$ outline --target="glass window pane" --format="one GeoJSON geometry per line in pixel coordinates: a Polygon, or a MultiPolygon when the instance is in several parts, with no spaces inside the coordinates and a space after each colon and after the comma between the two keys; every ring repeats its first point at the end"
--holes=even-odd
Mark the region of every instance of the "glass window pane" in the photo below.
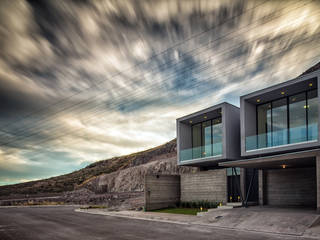
{"type": "Polygon", "coordinates": [[[201,156],[201,124],[197,124],[192,126],[192,158],[200,158],[201,156]]]}
{"type": "Polygon", "coordinates": [[[212,135],[213,143],[213,150],[212,155],[214,156],[223,154],[222,153],[222,126],[221,117],[212,120],[212,131],[213,137],[212,135]]]}
{"type": "Polygon", "coordinates": [[[275,146],[283,145],[288,143],[287,114],[287,100],[286,98],[278,100],[272,102],[272,145],[275,146]]]}
{"type": "Polygon", "coordinates": [[[289,97],[289,143],[295,143],[302,142],[307,140],[306,118],[306,95],[305,93],[301,93],[296,95],[289,97]]]}
{"type": "Polygon", "coordinates": [[[211,121],[207,121],[202,123],[202,157],[207,157],[212,155],[212,150],[211,152],[212,147],[211,136],[212,136],[211,131],[211,121]]]}
{"type": "Polygon", "coordinates": [[[318,138],[318,98],[317,89],[310,91],[307,93],[308,99],[308,140],[317,140],[318,138]]]}
{"type": "Polygon", "coordinates": [[[266,103],[268,104],[259,105],[257,108],[257,117],[258,123],[257,121],[258,129],[258,140],[257,138],[258,144],[258,148],[270,147],[271,145],[271,103],[266,103]]]}

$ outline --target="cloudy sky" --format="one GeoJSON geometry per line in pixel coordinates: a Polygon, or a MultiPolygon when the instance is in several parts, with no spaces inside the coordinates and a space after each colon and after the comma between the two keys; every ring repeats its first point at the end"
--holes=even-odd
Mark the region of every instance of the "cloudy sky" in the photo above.
{"type": "Polygon", "coordinates": [[[149,148],[175,138],[175,118],[226,101],[239,106],[239,96],[258,89],[293,78],[320,60],[320,5],[319,1],[210,1],[108,1],[25,1],[1,0],[0,8],[0,185],[20,182],[63,174],[83,167],[92,162],[149,148]]]}

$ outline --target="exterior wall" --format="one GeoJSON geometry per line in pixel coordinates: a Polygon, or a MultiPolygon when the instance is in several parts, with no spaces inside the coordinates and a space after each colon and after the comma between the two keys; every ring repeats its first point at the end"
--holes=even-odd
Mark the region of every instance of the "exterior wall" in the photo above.
{"type": "Polygon", "coordinates": [[[320,156],[317,156],[316,159],[316,169],[317,185],[317,211],[320,212],[320,156]]]}
{"type": "Polygon", "coordinates": [[[259,186],[259,205],[262,206],[265,204],[264,198],[265,192],[264,194],[265,182],[265,171],[263,170],[258,170],[259,186]]]}
{"type": "Polygon", "coordinates": [[[224,119],[226,128],[225,129],[225,140],[224,149],[223,149],[226,153],[226,159],[230,160],[233,159],[239,159],[240,155],[240,110],[239,108],[232,105],[228,105],[225,109],[225,117],[224,119]]]}
{"type": "MultiPolygon", "coordinates": [[[[264,170],[263,173],[265,173],[265,180],[264,189],[264,194],[265,204],[276,206],[302,206],[315,207],[317,199],[316,178],[316,168],[296,168],[294,169],[286,169],[268,170],[264,170]]],[[[260,182],[263,180],[259,178],[260,182]]]]}
{"type": "Polygon", "coordinates": [[[197,201],[204,200],[222,202],[227,202],[227,176],[226,169],[219,169],[213,170],[200,172],[193,174],[185,174],[181,175],[181,201],[197,201]]]}
{"type": "Polygon", "coordinates": [[[169,207],[174,206],[179,202],[180,198],[180,175],[145,175],[145,210],[151,210],[165,208],[169,207]]]}

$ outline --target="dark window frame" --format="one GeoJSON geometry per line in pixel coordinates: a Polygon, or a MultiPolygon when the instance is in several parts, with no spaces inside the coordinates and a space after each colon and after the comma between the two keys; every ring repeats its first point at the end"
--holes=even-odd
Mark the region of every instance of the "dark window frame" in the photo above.
{"type": "MultiPolygon", "coordinates": [[[[303,93],[305,93],[306,113],[306,131],[307,141],[309,141],[308,132],[308,93],[312,91],[316,90],[319,88],[314,88],[312,89],[311,89],[303,91],[283,97],[281,97],[262,103],[256,104],[256,136],[257,147],[259,146],[258,129],[258,106],[260,106],[266,104],[271,104],[271,147],[273,147],[273,102],[277,101],[281,99],[286,99],[287,103],[287,132],[288,144],[292,144],[290,142],[290,135],[289,131],[290,127],[289,116],[289,98],[296,95],[303,93]]],[[[317,93],[317,98],[319,97],[317,93]]],[[[265,144],[268,145],[268,144],[269,143],[265,144]]]]}
{"type": "Polygon", "coordinates": [[[202,147],[204,146],[203,143],[203,138],[202,134],[203,130],[203,123],[206,122],[210,121],[211,127],[211,156],[213,153],[213,121],[217,119],[220,119],[220,124],[222,124],[222,114],[221,116],[210,119],[209,119],[199,122],[191,124],[191,137],[192,149],[191,156],[192,154],[192,159],[194,159],[193,156],[193,147],[194,149],[193,142],[193,127],[196,125],[200,124],[201,128],[200,127],[201,141],[201,157],[199,158],[206,158],[202,156],[202,147]]]}

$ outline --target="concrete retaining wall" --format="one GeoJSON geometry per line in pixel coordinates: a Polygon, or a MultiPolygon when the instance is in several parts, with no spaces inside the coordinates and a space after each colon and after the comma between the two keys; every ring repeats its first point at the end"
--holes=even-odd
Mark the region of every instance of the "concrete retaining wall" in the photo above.
{"type": "Polygon", "coordinates": [[[200,172],[192,174],[181,174],[181,201],[196,201],[205,200],[221,202],[227,202],[227,180],[226,169],[216,169],[218,170],[213,170],[200,172]]]}
{"type": "Polygon", "coordinates": [[[165,208],[169,207],[174,206],[180,201],[180,175],[145,175],[145,210],[151,210],[165,208]]]}
{"type": "Polygon", "coordinates": [[[266,202],[265,204],[276,206],[305,206],[316,207],[316,199],[317,201],[316,192],[316,168],[298,168],[296,169],[287,169],[267,170],[265,171],[264,198],[266,202]]]}

